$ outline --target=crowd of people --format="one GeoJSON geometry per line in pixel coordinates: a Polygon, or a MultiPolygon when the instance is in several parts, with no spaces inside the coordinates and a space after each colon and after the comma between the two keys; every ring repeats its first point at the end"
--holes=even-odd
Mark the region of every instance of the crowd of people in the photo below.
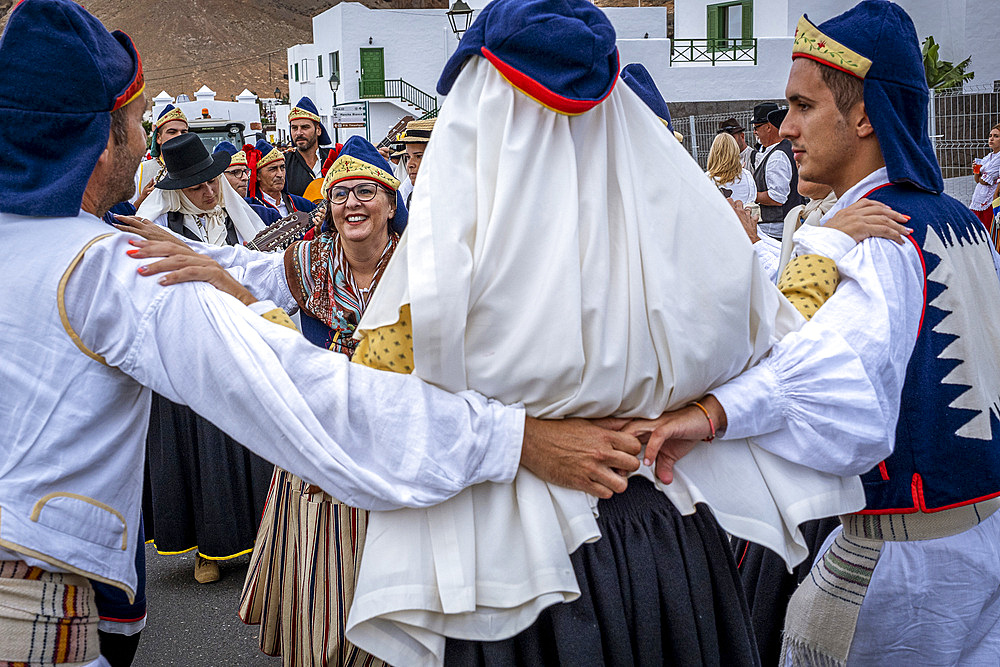
{"type": "Polygon", "coordinates": [[[763,101],[752,110],[753,143],[735,118],[720,122],[704,172],[684,149],[663,95],[641,63],[620,66],[614,31],[604,12],[585,0],[496,0],[480,11],[441,75],[437,91],[447,98],[437,119],[414,119],[380,148],[357,136],[334,145],[311,99],[300,98],[288,115],[293,148],[222,142],[210,153],[178,107],[166,106],[145,134],[142,60],[131,41],[69,0],[24,0],[12,11],[0,44],[0,103],[10,120],[0,128],[1,343],[9,356],[0,373],[0,663],[130,666],[145,623],[145,542],[164,555],[196,551],[194,578],[203,585],[219,579],[218,561],[252,554],[236,615],[259,628],[260,649],[290,665],[732,665],[995,664],[1000,661],[1000,259],[991,236],[1000,169],[1000,124],[989,132],[990,154],[975,163],[971,208],[947,196],[927,132],[927,90],[916,32],[905,11],[887,0],[867,0],[818,26],[803,15],[795,32],[785,107],[763,101]],[[80,64],[71,78],[47,65],[52,55],[80,64]]]}

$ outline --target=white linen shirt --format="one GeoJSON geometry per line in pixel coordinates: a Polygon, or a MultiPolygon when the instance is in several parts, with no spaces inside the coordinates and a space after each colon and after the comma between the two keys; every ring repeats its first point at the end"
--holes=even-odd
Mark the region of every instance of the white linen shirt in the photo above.
{"type": "Polygon", "coordinates": [[[996,189],[998,180],[1000,180],[1000,152],[995,153],[991,152],[982,159],[980,179],[984,183],[977,183],[973,193],[970,208],[976,211],[985,210],[991,206],[996,189]]]}
{"type": "MultiPolygon", "coordinates": [[[[188,283],[162,288],[136,274],[139,263],[125,255],[131,235],[115,234],[92,245],[80,261],[66,286],[67,318],[87,346],[134,379],[171,400],[194,407],[203,416],[251,450],[356,507],[382,509],[436,504],[467,486],[484,481],[511,481],[517,471],[523,428],[523,409],[505,407],[471,391],[452,396],[411,376],[377,372],[349,362],[345,356],[320,349],[294,331],[265,320],[230,296],[202,283],[188,283]],[[94,285],[109,287],[94,299],[94,285]]],[[[121,405],[122,412],[149,410],[147,405],[121,405]]],[[[259,311],[274,307],[264,302],[254,308],[259,311]]],[[[144,434],[136,434],[139,447],[144,434]]]]}
{"type": "MultiPolygon", "coordinates": [[[[786,459],[822,471],[842,475],[860,475],[892,453],[904,374],[916,340],[923,306],[924,273],[918,251],[912,242],[899,245],[889,240],[872,238],[861,242],[838,262],[842,280],[836,292],[802,328],[779,341],[761,363],[712,391],[725,409],[728,423],[726,437],[748,437],[759,446],[786,459]],[[872,385],[877,398],[874,404],[850,388],[860,382],[872,385]],[[865,377],[857,377],[857,368],[863,369],[865,377]]],[[[822,220],[826,222],[839,210],[855,202],[876,187],[888,182],[885,168],[877,170],[846,192],[822,220]]]]}
{"type": "Polygon", "coordinates": [[[262,190],[259,190],[259,194],[264,201],[278,210],[282,218],[287,217],[289,214],[288,210],[281,196],[277,199],[271,197],[262,190]]]}

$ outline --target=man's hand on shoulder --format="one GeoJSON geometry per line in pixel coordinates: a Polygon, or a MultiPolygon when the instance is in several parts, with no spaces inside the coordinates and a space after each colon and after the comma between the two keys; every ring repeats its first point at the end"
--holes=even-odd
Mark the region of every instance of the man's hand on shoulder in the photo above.
{"type": "Polygon", "coordinates": [[[541,420],[526,418],[521,458],[521,464],[543,480],[562,486],[583,491],[601,498],[609,498],[615,493],[623,492],[627,487],[626,475],[638,469],[641,446],[637,438],[613,429],[622,424],[608,420],[593,422],[583,419],[541,420]]]}

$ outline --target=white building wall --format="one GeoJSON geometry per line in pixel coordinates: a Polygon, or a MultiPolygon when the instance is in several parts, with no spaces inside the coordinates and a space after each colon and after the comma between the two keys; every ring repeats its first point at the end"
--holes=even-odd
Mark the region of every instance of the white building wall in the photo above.
{"type": "Polygon", "coordinates": [[[640,62],[647,68],[667,102],[693,102],[723,100],[759,100],[783,98],[785,85],[791,64],[791,37],[773,37],[758,39],[758,64],[746,63],[735,63],[712,66],[700,63],[670,65],[670,40],[619,40],[618,45],[622,63],[640,62]]]}
{"type": "Polygon", "coordinates": [[[667,18],[667,12],[665,7],[604,7],[602,9],[611,22],[615,30],[617,40],[630,39],[642,39],[647,32],[650,39],[666,38],[667,18]]]}

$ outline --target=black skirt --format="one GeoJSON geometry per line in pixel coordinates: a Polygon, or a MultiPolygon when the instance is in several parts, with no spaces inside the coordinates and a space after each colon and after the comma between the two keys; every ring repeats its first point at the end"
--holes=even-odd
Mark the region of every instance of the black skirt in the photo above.
{"type": "Polygon", "coordinates": [[[496,642],[447,641],[445,663],[450,666],[485,665],[493,666],[534,665],[598,666],[720,665],[733,666],[758,664],[748,610],[727,537],[703,505],[691,516],[681,516],[668,499],[644,478],[631,478],[627,492],[599,502],[601,540],[581,546],[571,557],[581,592],[579,600],[546,608],[532,626],[510,639],[496,642]]]}
{"type": "Polygon", "coordinates": [[[789,573],[782,558],[765,547],[742,540],[734,540],[734,553],[750,609],[754,632],[762,664],[775,665],[779,664],[784,620],[789,601],[796,588],[807,576],[820,548],[829,534],[840,524],[839,518],[834,517],[806,522],[800,526],[809,548],[809,556],[789,573]]]}
{"type": "Polygon", "coordinates": [[[196,549],[204,556],[219,560],[235,557],[252,549],[274,466],[252,453],[192,410],[154,393],[147,442],[146,482],[143,497],[143,509],[147,540],[152,540],[159,554],[175,554],[196,549]]]}

